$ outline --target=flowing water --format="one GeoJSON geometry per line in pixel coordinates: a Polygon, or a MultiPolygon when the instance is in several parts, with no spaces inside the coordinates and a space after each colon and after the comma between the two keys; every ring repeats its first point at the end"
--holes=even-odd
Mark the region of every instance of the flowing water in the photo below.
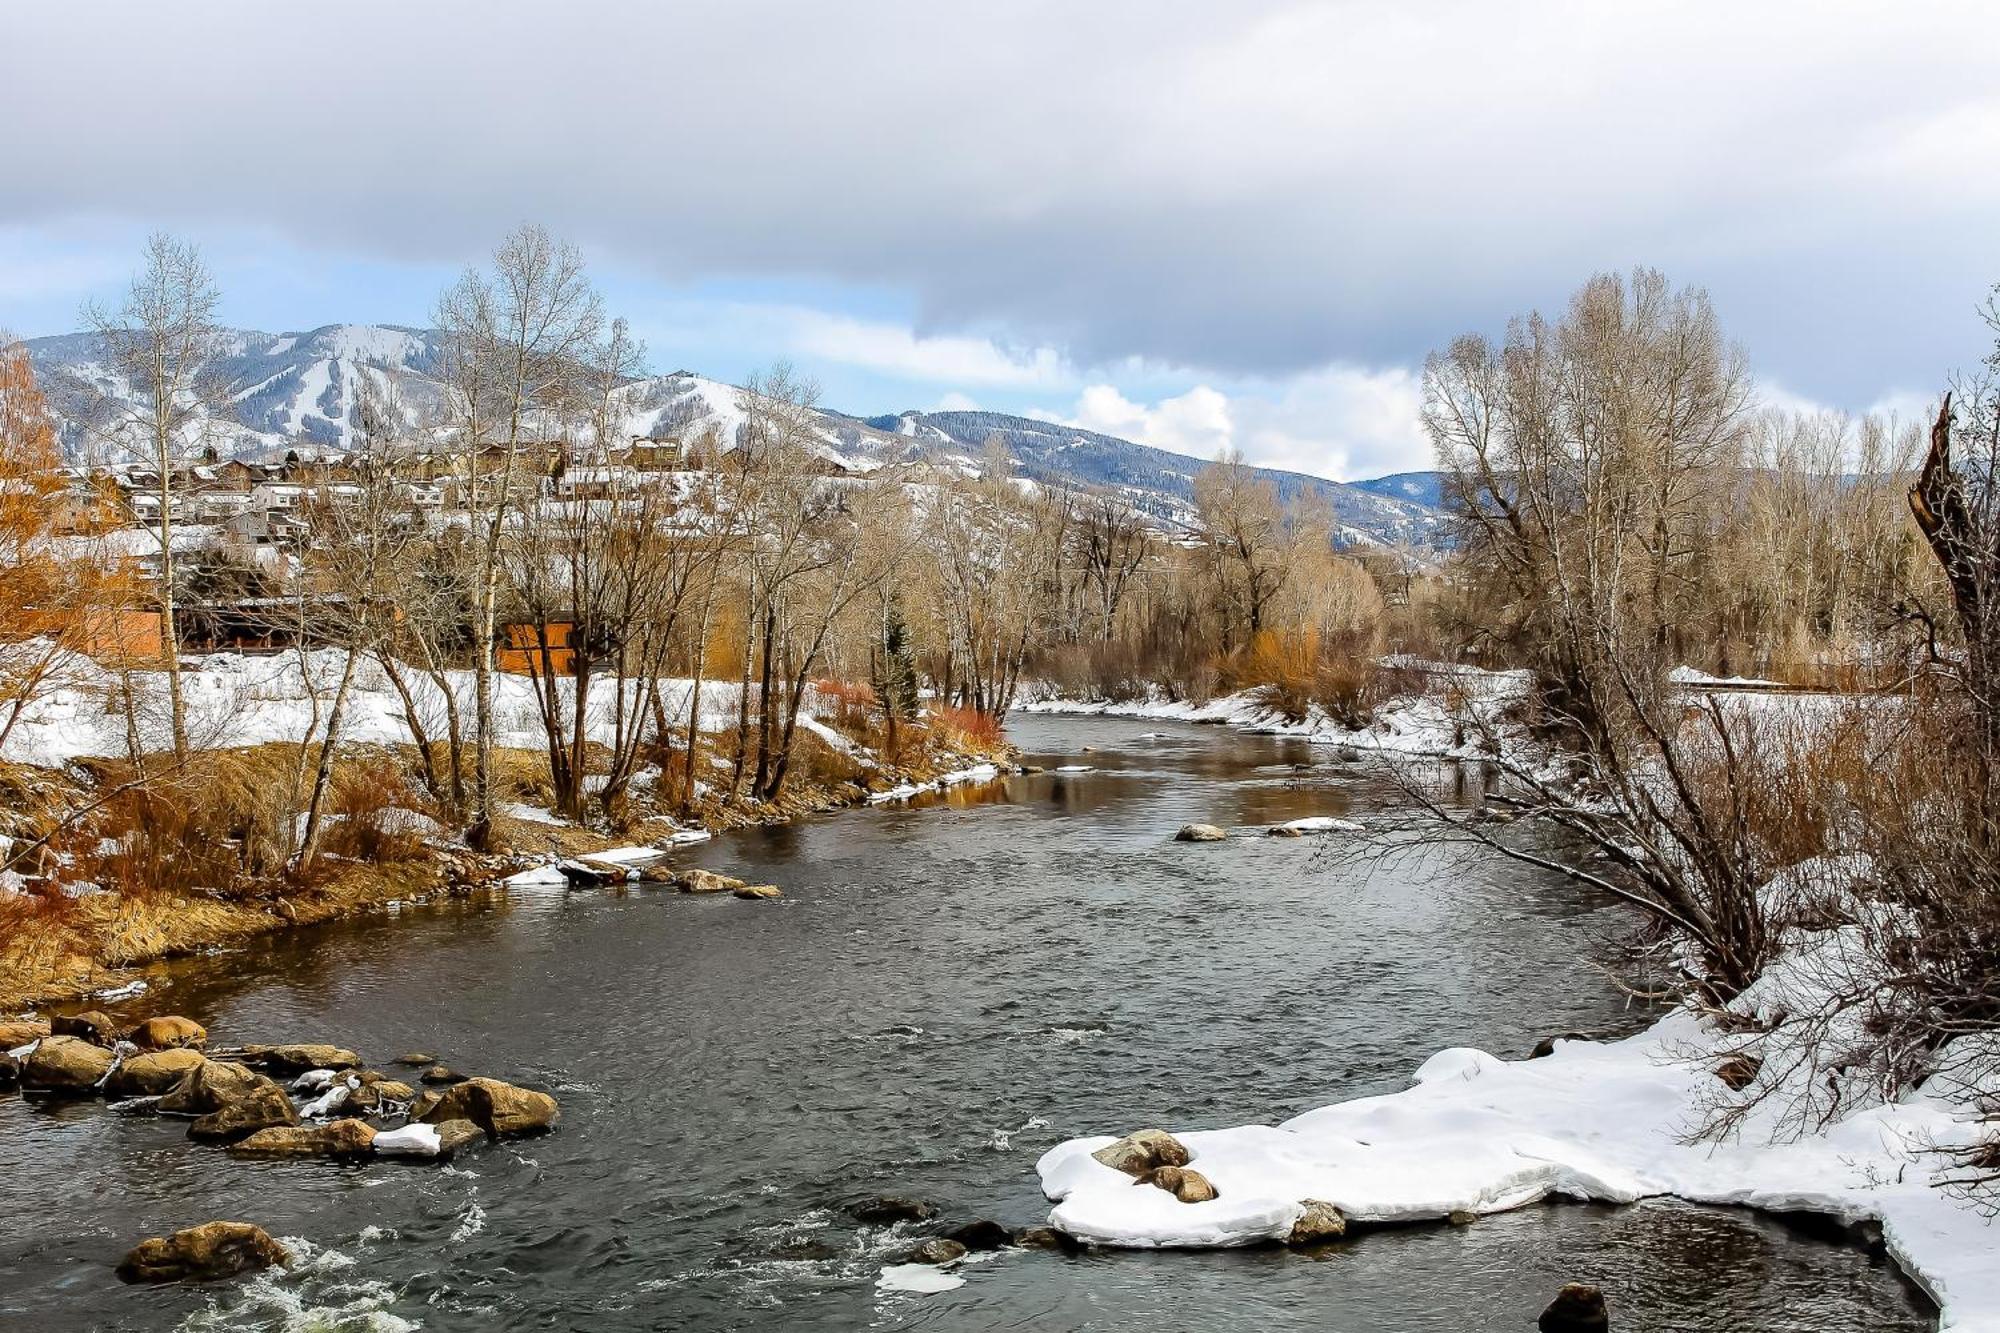
{"type": "Polygon", "coordinates": [[[877,1276],[912,1232],[854,1224],[842,1206],[877,1193],[930,1200],[948,1225],[983,1216],[1021,1227],[1046,1217],[1032,1163],[1052,1143],[1081,1133],[1271,1122],[1332,1100],[1395,1089],[1436,1048],[1465,1044],[1517,1056],[1550,1031],[1629,1031],[1643,1022],[1585,962],[1593,944],[1623,924],[1614,908],[1552,877],[1464,849],[1371,866],[1329,855],[1328,840],[1243,837],[1208,846],[1168,840],[1185,821],[1251,826],[1313,814],[1361,816],[1401,803],[1380,772],[1291,741],[1196,727],[1033,716],[1011,729],[1031,762],[1094,765],[1093,772],[1023,776],[908,807],[870,809],[719,839],[689,859],[786,889],[780,904],[650,890],[519,893],[306,931],[164,969],[124,1013],[183,1012],[208,1024],[215,1040],[334,1040],[378,1062],[421,1048],[459,1068],[550,1087],[565,1108],[558,1134],[472,1151],[451,1166],[246,1162],[186,1142],[183,1122],[112,1115],[103,1105],[0,1098],[0,1328],[1145,1329],[1524,1330],[1562,1282],[1588,1279],[1608,1289],[1618,1330],[1912,1330],[1936,1327],[1930,1308],[1884,1261],[1753,1214],[1673,1205],[1533,1208],[1466,1226],[1384,1231],[1324,1252],[1004,1253],[965,1266],[963,1286],[932,1295],[877,1289],[877,1276]],[[307,1241],[295,1270],[213,1288],[123,1288],[109,1268],[136,1239],[224,1216],[307,1241]]]}

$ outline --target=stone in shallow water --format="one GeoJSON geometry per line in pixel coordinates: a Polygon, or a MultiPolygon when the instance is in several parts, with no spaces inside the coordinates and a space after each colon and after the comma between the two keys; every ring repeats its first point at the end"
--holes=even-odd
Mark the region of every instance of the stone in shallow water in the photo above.
{"type": "Polygon", "coordinates": [[[1346,1219],[1337,1207],[1329,1202],[1308,1199],[1302,1201],[1303,1211],[1295,1223],[1288,1237],[1288,1243],[1295,1246],[1309,1246],[1344,1239],[1347,1229],[1346,1219]]]}
{"type": "Polygon", "coordinates": [[[275,1083],[266,1080],[217,1110],[196,1119],[189,1127],[189,1137],[200,1141],[233,1142],[270,1127],[297,1125],[298,1114],[289,1099],[275,1083]]]}
{"type": "Polygon", "coordinates": [[[877,1196],[848,1206],[846,1210],[849,1215],[862,1223],[872,1225],[886,1225],[902,1222],[927,1220],[935,1215],[936,1209],[928,1203],[900,1196],[877,1196]]]}
{"type": "Polygon", "coordinates": [[[344,1118],[323,1126],[277,1126],[258,1131],[232,1145],[230,1152],[251,1156],[352,1158],[365,1155],[371,1151],[376,1131],[360,1119],[344,1118]]]}
{"type": "Polygon", "coordinates": [[[289,1261],[288,1251],[262,1229],[252,1224],[232,1221],[215,1221],[160,1237],[148,1238],[131,1250],[117,1268],[117,1275],[127,1283],[217,1280],[289,1261]]]}
{"type": "Polygon", "coordinates": [[[1191,823],[1182,827],[1175,835],[1175,841],[1184,842],[1208,842],[1221,841],[1227,838],[1226,832],[1220,828],[1211,824],[1191,823]]]}
{"type": "Polygon", "coordinates": [[[1563,1287],[1554,1300],[1538,1318],[1539,1333],[1609,1333],[1608,1309],[1601,1291],[1596,1286],[1573,1283],[1563,1287]]]}
{"type": "Polygon", "coordinates": [[[907,1253],[903,1262],[915,1264],[945,1265],[963,1259],[969,1251],[962,1243],[946,1238],[932,1238],[919,1244],[907,1253]]]}
{"type": "Polygon", "coordinates": [[[152,1017],[137,1025],[128,1037],[141,1051],[159,1051],[181,1048],[199,1048],[206,1044],[208,1034],[204,1027],[190,1019],[176,1015],[152,1017]]]}
{"type": "Polygon", "coordinates": [[[114,1057],[110,1051],[81,1037],[72,1035],[56,1035],[41,1039],[23,1065],[20,1080],[25,1088],[84,1095],[93,1092],[97,1084],[110,1071],[114,1057]]]}
{"type": "Polygon", "coordinates": [[[361,1060],[355,1052],[329,1044],[315,1043],[294,1043],[275,1045],[246,1045],[242,1052],[244,1062],[251,1065],[268,1068],[287,1074],[296,1074],[315,1069],[346,1069],[360,1066],[361,1060]]]}
{"type": "Polygon", "coordinates": [[[1007,1228],[996,1222],[980,1219],[949,1231],[946,1238],[956,1242],[970,1251],[996,1251],[1013,1243],[1013,1239],[1007,1228]]]}
{"type": "Polygon", "coordinates": [[[476,1077],[450,1087],[413,1119],[433,1124],[449,1120],[469,1120],[494,1138],[542,1131],[552,1128],[560,1116],[557,1101],[547,1093],[517,1087],[495,1079],[476,1077]]]}
{"type": "Polygon", "coordinates": [[[101,1011],[90,1011],[72,1016],[58,1016],[52,1019],[50,1025],[53,1035],[75,1037],[106,1047],[115,1043],[122,1033],[122,1027],[115,1019],[101,1011]]]}
{"type": "Polygon", "coordinates": [[[173,1048],[135,1055],[123,1061],[105,1082],[105,1090],[108,1095],[119,1097],[153,1096],[164,1095],[205,1062],[205,1058],[197,1049],[173,1048]]]}

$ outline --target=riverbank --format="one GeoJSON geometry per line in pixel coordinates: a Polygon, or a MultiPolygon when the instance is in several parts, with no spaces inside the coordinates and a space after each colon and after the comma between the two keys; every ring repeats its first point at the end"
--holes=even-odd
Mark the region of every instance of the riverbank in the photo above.
{"type": "MultiPolygon", "coordinates": [[[[999,775],[1009,747],[941,729],[909,728],[897,762],[888,762],[859,737],[843,733],[837,701],[802,717],[791,779],[776,801],[729,799],[726,733],[734,735],[736,684],[701,682],[700,754],[719,777],[696,785],[696,800],[685,812],[664,797],[657,766],[640,770],[617,823],[577,824],[551,811],[546,754],[537,748],[524,679],[502,678],[499,703],[511,719],[495,761],[501,789],[490,852],[465,848],[424,790],[419,752],[408,742],[399,699],[377,668],[355,690],[334,776],[333,836],[314,873],[302,878],[282,868],[300,817],[295,796],[337,669],[315,657],[194,659],[187,674],[191,733],[207,743],[185,773],[166,780],[165,802],[204,807],[205,822],[182,816],[176,835],[139,839],[116,802],[96,808],[119,784],[125,741],[114,679],[79,660],[64,684],[23,713],[0,752],[7,801],[0,851],[42,838],[80,812],[84,816],[20,869],[0,873],[0,1012],[77,1000],[131,986],[152,965],[301,925],[316,925],[472,893],[564,859],[635,845],[657,847],[663,856],[733,829],[786,822],[999,775]],[[171,837],[237,844],[237,866],[223,858],[195,869],[171,837]]],[[[680,681],[672,720],[684,728],[696,690],[680,681]]]]}

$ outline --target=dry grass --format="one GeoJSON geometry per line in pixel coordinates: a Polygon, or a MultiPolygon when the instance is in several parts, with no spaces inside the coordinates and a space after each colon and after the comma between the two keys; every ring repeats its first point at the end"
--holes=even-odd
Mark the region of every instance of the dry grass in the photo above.
{"type": "Polygon", "coordinates": [[[992,754],[1004,749],[1006,744],[1002,724],[998,718],[976,709],[946,706],[932,709],[929,715],[929,729],[934,740],[961,752],[976,754],[992,754]]]}

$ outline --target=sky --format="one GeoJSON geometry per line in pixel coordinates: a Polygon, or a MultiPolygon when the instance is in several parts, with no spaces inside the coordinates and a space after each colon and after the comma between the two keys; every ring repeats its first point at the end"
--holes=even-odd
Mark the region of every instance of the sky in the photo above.
{"type": "Polygon", "coordinates": [[[536,221],[581,246],[608,301],[647,340],[652,367],[736,379],[782,358],[819,383],[825,405],[857,414],[972,407],[1045,416],[1203,457],[1235,447],[1255,462],[1349,480],[1429,465],[1419,417],[1423,357],[1466,330],[1499,335],[1512,315],[1559,309],[1592,273],[1644,265],[1708,290],[1772,402],[1912,413],[1991,344],[1976,311],[2000,272],[1999,5],[1791,0],[1517,4],[1420,0],[1042,0],[669,3],[351,0],[335,8],[196,0],[171,5],[68,0],[0,12],[0,114],[10,128],[0,187],[0,326],[26,337],[72,330],[85,298],[116,298],[150,230],[198,241],[225,292],[225,322],[279,333],[337,322],[425,323],[438,289],[522,221],[536,221]]]}

